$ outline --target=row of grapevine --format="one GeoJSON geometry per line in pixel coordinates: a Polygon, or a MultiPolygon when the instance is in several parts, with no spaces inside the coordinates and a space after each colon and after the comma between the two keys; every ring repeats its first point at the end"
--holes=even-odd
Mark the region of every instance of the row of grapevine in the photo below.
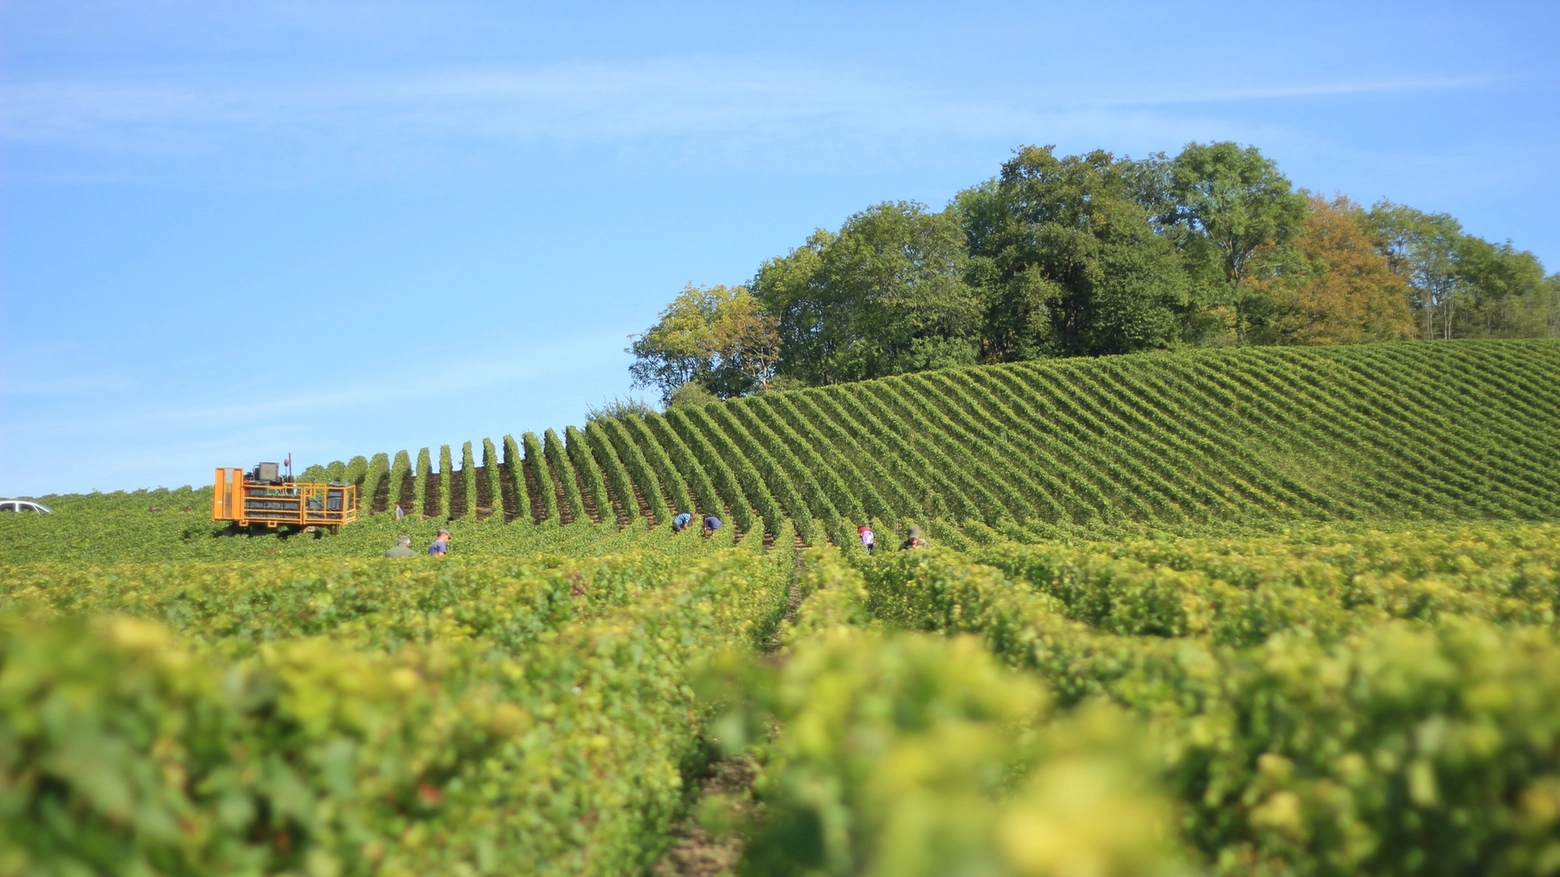
{"type": "Polygon", "coordinates": [[[533,432],[525,432],[521,440],[524,453],[523,467],[528,489],[531,493],[533,517],[539,522],[560,522],[561,516],[557,494],[551,473],[546,463],[544,450],[540,441],[533,432]]]}
{"type": "MultiPolygon", "coordinates": [[[[476,465],[471,441],[467,441],[462,444],[460,477],[462,505],[460,518],[475,520],[477,516],[477,496],[476,465]]],[[[452,490],[454,485],[452,477],[452,490]]]]}
{"type": "Polygon", "coordinates": [[[506,511],[505,522],[516,520],[528,522],[532,519],[532,511],[523,470],[522,451],[512,435],[506,434],[503,439],[504,466],[508,479],[509,492],[513,503],[506,511]]]}
{"type": "Polygon", "coordinates": [[[681,473],[672,463],[669,453],[650,433],[644,421],[635,415],[623,419],[624,437],[632,442],[650,467],[651,472],[662,486],[665,496],[675,511],[692,511],[695,507],[695,502],[686,480],[681,473]]]}
{"type": "Polygon", "coordinates": [[[1560,392],[1560,343],[1536,341],[1190,352],[950,370],[792,393],[667,414],[668,428],[637,437],[642,446],[679,454],[677,444],[726,463],[738,484],[720,487],[718,468],[709,467],[714,489],[742,497],[762,512],[767,492],[776,505],[764,521],[790,517],[810,540],[820,524],[835,538],[836,520],[881,520],[898,529],[911,521],[976,522],[1003,532],[1021,522],[1153,521],[1194,523],[1247,518],[1367,517],[1541,519],[1560,515],[1560,392]]]}
{"type": "Polygon", "coordinates": [[[763,818],[746,822],[741,873],[768,874],[1022,875],[1197,874],[1175,837],[1174,809],[1154,776],[1155,761],[1140,724],[1123,711],[1101,706],[1067,715],[1057,712],[1043,685],[1029,675],[1005,669],[970,638],[952,640],[918,634],[884,633],[865,612],[858,577],[827,553],[811,552],[799,583],[805,597],[784,636],[785,662],[733,656],[709,669],[699,681],[706,698],[722,707],[714,723],[720,745],[733,756],[761,740],[763,818]]]}
{"type": "MultiPolygon", "coordinates": [[[[741,532],[760,526],[772,536],[789,519],[805,541],[848,541],[854,525],[874,520],[897,531],[914,522],[943,529],[979,525],[1001,533],[1040,523],[1063,525],[1139,521],[1184,525],[1254,518],[1552,518],[1560,509],[1560,343],[1493,341],[1324,348],[1211,350],[945,370],[593,423],[525,445],[524,468],[510,466],[512,506],[504,517],[561,523],[595,519],[656,523],[677,510],[728,516],[741,532]]],[[[436,491],[426,449],[409,472],[390,467],[390,497],[411,496],[418,515],[447,517],[454,476],[443,447],[436,491]]],[[[357,458],[337,468],[377,490],[374,463],[357,458]]],[[[461,473],[473,516],[473,464],[463,446],[461,473]]]]}
{"type": "Polygon", "coordinates": [[[381,492],[385,492],[388,501],[388,482],[390,478],[390,463],[388,453],[375,453],[366,469],[359,495],[360,514],[365,515],[389,508],[389,503],[381,502],[380,497],[381,492]]]}
{"type": "Polygon", "coordinates": [[[500,522],[505,520],[503,506],[500,463],[496,446],[490,438],[484,438],[482,442],[483,452],[483,478],[488,499],[488,517],[496,516],[500,522]]]}
{"type": "Polygon", "coordinates": [[[971,552],[808,552],[797,587],[804,598],[784,637],[784,662],[735,657],[710,668],[700,687],[720,709],[712,723],[729,754],[761,751],[763,818],[746,823],[744,873],[1237,874],[1547,874],[1560,815],[1560,638],[1554,633],[1560,542],[1555,524],[1415,524],[1396,531],[1306,524],[1279,535],[1014,544],[993,527],[972,522],[964,528],[971,552]]]}
{"type": "MultiPolygon", "coordinates": [[[[206,565],[76,572],[65,580],[6,581],[0,647],[7,683],[0,695],[0,725],[7,729],[8,817],[0,828],[8,869],[21,873],[573,874],[647,872],[666,846],[671,821],[684,804],[683,774],[702,760],[700,714],[687,680],[689,668],[717,651],[750,649],[769,635],[785,605],[791,558],[730,551],[691,562],[659,552],[557,564],[434,560],[206,565]]],[[[650,531],[611,530],[615,536],[644,538],[650,531]]],[[[707,540],[683,539],[681,545],[702,550],[707,540]]]]}
{"type": "Polygon", "coordinates": [[[568,426],[565,432],[565,446],[567,454],[584,486],[584,496],[588,497],[597,514],[597,523],[605,522],[616,525],[616,519],[601,468],[592,455],[581,432],[575,426],[568,426]]]}
{"type": "Polygon", "coordinates": [[[585,447],[600,467],[605,482],[612,494],[619,524],[625,527],[642,521],[640,505],[636,500],[632,480],[604,430],[587,428],[583,432],[585,447]]]}
{"type": "Polygon", "coordinates": [[[1553,637],[1553,527],[1511,534],[1526,547],[1491,546],[1489,533],[1420,546],[1417,533],[1338,546],[1292,546],[1288,556],[1245,552],[1276,547],[1243,543],[1146,543],[1120,550],[1121,558],[1074,549],[1000,547],[983,555],[996,567],[948,554],[908,553],[864,562],[848,593],[860,595],[856,612],[892,628],[975,633],[1000,659],[1037,673],[1067,705],[1103,695],[1152,723],[1163,761],[1157,773],[1186,809],[1185,838],[1211,861],[1266,861],[1287,869],[1327,860],[1342,874],[1486,867],[1496,861],[1525,874],[1540,854],[1522,825],[1544,776],[1557,768],[1552,741],[1560,738],[1560,717],[1548,692],[1560,690],[1560,643],[1553,637]]]}
{"type": "Polygon", "coordinates": [[[665,519],[666,506],[660,481],[639,447],[631,439],[623,423],[617,419],[597,420],[586,428],[587,434],[600,431],[623,465],[626,474],[630,482],[628,494],[620,494],[620,499],[625,505],[632,504],[640,508],[648,516],[647,523],[653,526],[659,519],[665,519]]]}
{"type": "Polygon", "coordinates": [[[543,443],[544,457],[551,475],[551,479],[563,493],[564,505],[560,507],[560,511],[566,511],[564,523],[587,520],[587,516],[583,500],[572,465],[566,453],[562,441],[554,430],[549,429],[544,432],[543,443]]]}
{"type": "Polygon", "coordinates": [[[724,459],[714,452],[700,432],[692,427],[685,412],[670,411],[663,415],[652,416],[651,422],[657,438],[669,451],[678,465],[687,471],[701,473],[694,481],[700,492],[699,500],[701,513],[712,514],[724,506],[738,530],[747,533],[755,524],[758,513],[743,491],[737,477],[724,459]]]}
{"type": "Polygon", "coordinates": [[[427,506],[432,512],[431,516],[441,520],[449,520],[451,516],[451,506],[450,501],[453,490],[454,472],[453,461],[450,444],[440,445],[439,456],[439,470],[437,479],[430,477],[427,487],[429,491],[437,490],[437,496],[431,500],[425,500],[427,506]]]}

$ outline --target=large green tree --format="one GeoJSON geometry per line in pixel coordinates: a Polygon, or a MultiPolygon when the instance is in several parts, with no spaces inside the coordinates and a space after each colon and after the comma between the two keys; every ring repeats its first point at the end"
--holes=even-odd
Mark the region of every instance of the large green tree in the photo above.
{"type": "Polygon", "coordinates": [[[810,384],[828,384],[974,362],[978,347],[979,299],[965,281],[967,257],[964,234],[954,214],[933,211],[916,202],[885,202],[851,216],[837,233],[818,230],[804,246],[763,264],[752,283],[756,296],[778,321],[781,350],[779,373],[810,384]]]}
{"type": "Polygon", "coordinates": [[[670,402],[679,389],[693,382],[722,399],[762,390],[773,374],[780,350],[775,321],[745,287],[710,286],[705,288],[690,284],[664,309],[655,325],[635,337],[628,351],[636,357],[630,368],[635,386],[659,389],[663,403],[670,402]]]}
{"type": "Polygon", "coordinates": [[[1457,302],[1463,295],[1464,278],[1457,271],[1458,251],[1465,243],[1460,224],[1448,214],[1433,214],[1383,200],[1374,205],[1366,218],[1392,268],[1410,283],[1410,304],[1425,340],[1453,337],[1457,302]]]}
{"type": "Polygon", "coordinates": [[[1308,214],[1308,199],[1255,147],[1226,142],[1188,144],[1166,167],[1170,214],[1161,218],[1187,259],[1188,268],[1207,305],[1233,309],[1235,333],[1241,343],[1262,342],[1274,308],[1260,281],[1281,274],[1305,270],[1294,244],[1308,214]]]}
{"type": "Polygon", "coordinates": [[[983,293],[982,357],[993,362],[1060,356],[1118,353],[1169,346],[1177,340],[1190,291],[1179,255],[1166,237],[1156,234],[1151,213],[1135,197],[1136,165],[1101,151],[1058,158],[1053,147],[1023,147],[1004,166],[997,182],[962,192],[956,203],[967,232],[972,262],[969,278],[983,293]]]}
{"type": "Polygon", "coordinates": [[[1457,337],[1535,337],[1553,334],[1550,327],[1556,316],[1548,282],[1542,264],[1531,252],[1516,250],[1510,242],[1495,244],[1473,236],[1465,236],[1457,248],[1455,271],[1461,283],[1463,299],[1456,314],[1457,337]]]}

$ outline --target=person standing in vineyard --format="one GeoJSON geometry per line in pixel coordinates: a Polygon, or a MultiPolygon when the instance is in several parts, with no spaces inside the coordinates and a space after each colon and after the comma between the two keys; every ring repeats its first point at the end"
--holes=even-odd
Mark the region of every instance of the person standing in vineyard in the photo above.
{"type": "Polygon", "coordinates": [[[393,511],[393,516],[394,520],[399,521],[403,519],[405,515],[405,513],[402,507],[399,503],[395,503],[393,511]]]}
{"type": "Polygon", "coordinates": [[[674,534],[679,533],[691,524],[692,515],[688,512],[680,512],[672,519],[672,530],[674,534]]]}
{"type": "Polygon", "coordinates": [[[721,519],[713,515],[704,517],[703,526],[701,535],[706,538],[712,536],[715,530],[719,529],[722,525],[721,519]]]}
{"type": "Polygon", "coordinates": [[[384,553],[384,557],[391,558],[397,558],[415,556],[415,552],[410,548],[411,540],[410,536],[406,535],[398,535],[396,545],[389,549],[384,553]]]}
{"type": "Polygon", "coordinates": [[[921,549],[928,548],[928,541],[922,537],[920,529],[914,525],[908,528],[907,538],[900,547],[900,550],[921,549]]]}
{"type": "Polygon", "coordinates": [[[875,547],[875,534],[869,525],[862,525],[858,530],[858,535],[863,546],[867,553],[871,554],[875,547]]]}
{"type": "Polygon", "coordinates": [[[431,556],[446,556],[448,552],[448,547],[451,537],[449,531],[445,529],[440,529],[437,534],[436,538],[429,547],[427,553],[431,556]]]}

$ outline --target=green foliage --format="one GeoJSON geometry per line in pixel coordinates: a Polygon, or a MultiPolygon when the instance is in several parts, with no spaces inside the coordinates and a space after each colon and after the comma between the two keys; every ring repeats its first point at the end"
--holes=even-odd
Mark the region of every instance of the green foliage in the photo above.
{"type": "Polygon", "coordinates": [[[419,450],[417,458],[415,473],[415,490],[413,507],[407,512],[418,517],[437,517],[437,507],[429,507],[427,500],[427,495],[431,481],[432,470],[432,460],[429,449],[425,447],[419,450]]]}
{"type": "MultiPolygon", "coordinates": [[[[613,443],[603,428],[598,424],[587,426],[584,435],[587,445],[615,499],[619,525],[627,527],[642,520],[642,512],[634,494],[633,481],[613,447],[613,443]]],[[[607,512],[603,510],[603,519],[607,518],[607,512]]]]}
{"type": "Polygon", "coordinates": [[[483,473],[490,501],[490,516],[495,517],[500,521],[504,520],[500,463],[497,448],[490,438],[484,438],[482,442],[483,452],[483,473]]]}
{"type": "Polygon", "coordinates": [[[755,295],[778,321],[781,373],[815,386],[974,362],[979,350],[976,329],[980,312],[979,295],[965,283],[967,254],[963,231],[952,212],[933,212],[915,202],[891,202],[877,205],[850,217],[837,234],[819,231],[801,248],[762,265],[754,281],[755,295]]]}
{"type": "Polygon", "coordinates": [[[1274,162],[1252,146],[1243,147],[1230,141],[1205,144],[1191,143],[1166,167],[1171,204],[1166,220],[1177,227],[1176,240],[1188,258],[1192,274],[1223,287],[1211,300],[1235,305],[1238,331],[1244,341],[1261,303],[1251,295],[1250,282],[1269,274],[1293,271],[1298,267],[1294,243],[1308,211],[1306,194],[1295,191],[1274,162]]]}
{"type": "MultiPolygon", "coordinates": [[[[439,454],[438,495],[436,505],[430,504],[433,515],[442,521],[451,519],[450,508],[450,498],[452,493],[455,474],[452,454],[450,445],[441,445],[439,454]]],[[[434,490],[431,478],[427,490],[434,490]]]]}
{"type": "Polygon", "coordinates": [[[720,401],[720,397],[708,389],[701,383],[695,380],[690,380],[675,389],[666,401],[666,409],[704,405],[720,401]]]}
{"type": "Polygon", "coordinates": [[[624,872],[643,869],[656,860],[683,795],[682,766],[697,758],[699,726],[691,691],[675,682],[701,654],[761,638],[783,608],[789,559],[736,553],[689,566],[656,554],[533,572],[508,565],[462,569],[457,561],[361,562],[320,579],[311,567],[189,572],[177,584],[149,574],[130,588],[112,587],[119,579],[77,571],[64,589],[6,585],[14,606],[45,615],[63,606],[122,614],[96,621],[0,619],[0,764],[11,781],[1,801],[7,867],[26,873],[328,873],[351,874],[624,872]],[[177,637],[134,614],[166,616],[191,638],[177,637]]]}
{"type": "Polygon", "coordinates": [[[515,507],[506,509],[506,516],[520,521],[530,521],[532,514],[524,473],[521,449],[510,434],[503,437],[504,463],[508,474],[515,507]]]}
{"type": "Polygon", "coordinates": [[[696,413],[673,410],[666,413],[666,421],[670,432],[678,441],[668,443],[674,448],[682,447],[687,450],[680,458],[690,467],[696,465],[709,474],[711,485],[718,493],[723,505],[729,510],[736,526],[746,533],[758,521],[754,503],[762,501],[758,498],[749,499],[735,473],[716,447],[706,436],[704,419],[696,413]]]}
{"type": "Polygon", "coordinates": [[[644,420],[636,416],[624,418],[620,422],[626,434],[640,453],[663,488],[664,493],[672,508],[678,511],[691,511],[696,505],[683,475],[673,463],[667,451],[650,431],[644,420]]]}
{"type": "Polygon", "coordinates": [[[347,463],[341,479],[350,484],[361,486],[369,464],[368,458],[361,455],[352,457],[347,463]]]}
{"type": "Polygon", "coordinates": [[[1372,207],[1365,221],[1375,233],[1394,271],[1407,280],[1411,291],[1409,303],[1415,314],[1421,336],[1427,340],[1475,337],[1555,337],[1557,316],[1552,280],[1546,281],[1542,264],[1529,252],[1516,250],[1509,242],[1496,245],[1465,233],[1457,220],[1447,214],[1431,214],[1383,200],[1372,207]]]}
{"type": "Polygon", "coordinates": [[[547,465],[553,477],[562,488],[566,507],[560,507],[560,513],[567,512],[566,523],[586,520],[587,516],[583,500],[574,469],[566,453],[563,442],[554,430],[548,428],[543,436],[543,450],[547,465]]]}
{"type": "MultiPolygon", "coordinates": [[[[396,453],[390,474],[390,484],[387,508],[392,509],[397,504],[401,503],[402,496],[410,491],[409,485],[415,476],[411,464],[411,458],[406,450],[401,450],[396,453]]],[[[403,510],[409,514],[414,510],[403,504],[403,510]]]]}
{"type": "Polygon", "coordinates": [[[583,434],[573,425],[565,430],[566,453],[585,485],[586,492],[601,521],[613,526],[616,522],[610,497],[604,477],[589,448],[583,434]]]}
{"type": "Polygon", "coordinates": [[[940,212],[914,202],[883,202],[850,216],[837,231],[818,229],[785,255],[764,260],[747,287],[689,285],[632,345],[634,385],[657,388],[668,408],[797,386],[816,386],[972,364],[1123,353],[1186,346],[1358,343],[1406,338],[1405,307],[1415,311],[1424,339],[1560,337],[1560,282],[1531,253],[1466,235],[1455,219],[1382,201],[1368,213],[1365,236],[1355,223],[1316,222],[1328,202],[1313,203],[1258,148],[1230,142],[1190,143],[1172,159],[1159,152],[1138,161],[1102,150],[1058,158],[1052,146],[1018,148],[997,177],[962,191],[940,212]],[[1384,257],[1401,277],[1395,281],[1382,267],[1384,257]]]}
{"type": "MultiPolygon", "coordinates": [[[[640,449],[633,441],[625,426],[626,418],[599,420],[589,428],[603,434],[624,466],[627,474],[638,491],[649,517],[648,524],[653,526],[657,521],[667,518],[667,503],[660,480],[640,449]]],[[[624,502],[639,505],[633,494],[624,494],[624,502]]]]}
{"type": "Polygon", "coordinates": [[[654,407],[640,399],[634,397],[622,398],[615,398],[605,401],[599,406],[591,406],[587,409],[586,418],[587,425],[599,420],[631,416],[643,416],[654,412],[654,407]]]}
{"type": "MultiPolygon", "coordinates": [[[[534,483],[541,503],[540,507],[532,510],[539,522],[561,522],[561,515],[558,497],[542,444],[532,432],[526,432],[522,437],[525,477],[534,483]]],[[[522,491],[528,491],[528,484],[523,480],[519,486],[522,491]]]]}
{"type": "Polygon", "coordinates": [[[1051,148],[1025,147],[1004,165],[997,185],[962,195],[966,212],[983,220],[970,226],[973,283],[983,290],[985,315],[983,358],[990,363],[1053,356],[1097,355],[1167,347],[1180,338],[1181,316],[1192,302],[1192,289],[1180,257],[1167,238],[1156,233],[1149,210],[1135,200],[1130,184],[1132,164],[1104,152],[1057,158],[1051,148]]]}
{"type": "Polygon", "coordinates": [[[1245,874],[1254,862],[1275,873],[1438,873],[1450,866],[1530,873],[1552,851],[1550,798],[1560,725],[1550,688],[1560,684],[1560,645],[1552,637],[1557,587],[1554,525],[1342,536],[1323,529],[1294,532],[1288,539],[1172,541],[1023,548],[997,545],[978,552],[991,566],[946,553],[910,552],[862,560],[863,586],[843,592],[855,605],[891,627],[978,634],[993,652],[1015,666],[1034,668],[1069,704],[1102,694],[1153,723],[1163,779],[1189,809],[1183,833],[1221,871],[1245,874]]]}
{"type": "Polygon", "coordinates": [[[703,288],[691,284],[667,306],[654,326],[634,338],[628,351],[636,358],[630,369],[635,386],[659,389],[663,403],[669,404],[684,387],[696,386],[708,395],[724,398],[762,390],[773,374],[779,352],[776,320],[764,312],[762,304],[743,287],[718,286],[703,288]]]}
{"type": "MultiPolygon", "coordinates": [[[[477,519],[477,484],[473,451],[471,442],[467,441],[462,446],[462,451],[460,475],[464,497],[463,517],[472,520],[477,519]]],[[[453,485],[453,476],[450,483],[453,485]]]]}
{"type": "MultiPolygon", "coordinates": [[[[397,482],[391,475],[389,454],[381,452],[372,457],[365,469],[359,493],[360,517],[366,517],[374,511],[376,498],[381,488],[386,486],[387,480],[391,485],[397,482]]],[[[392,492],[385,506],[388,509],[393,507],[395,500],[392,492]]],[[[397,454],[398,461],[404,458],[404,451],[397,454]]]]}
{"type": "MultiPolygon", "coordinates": [[[[520,520],[478,519],[472,444],[461,448],[468,514],[454,522],[451,557],[380,558],[400,531],[424,546],[442,519],[369,517],[334,534],[242,535],[209,520],[210,488],[51,498],[56,514],[0,519],[0,873],[435,873],[647,873],[673,838],[673,821],[694,812],[745,836],[748,874],[1317,874],[1545,873],[1556,860],[1560,764],[1560,472],[1560,346],[1550,341],[1473,341],[1349,347],[1200,351],[955,369],[633,416],[502,442],[520,520]],[[718,798],[696,803],[694,780],[717,751],[754,759],[759,820],[730,819],[718,798]],[[675,505],[732,519],[710,540],[640,525],[639,492],[653,509],[675,505]],[[933,547],[896,552],[897,531],[915,523],[933,547]],[[867,556],[852,532],[863,521],[877,527],[879,551],[867,556]],[[814,545],[799,564],[789,548],[798,537],[814,545]]],[[[405,451],[365,462],[363,483],[415,473],[405,451]]],[[[499,478],[495,446],[483,442],[488,486],[499,478]]],[[[444,445],[442,488],[455,483],[444,445]]]]}
{"type": "MultiPolygon", "coordinates": [[[[665,421],[735,516],[737,496],[756,510],[769,531],[789,517],[812,544],[815,523],[827,529],[848,518],[977,521],[997,529],[1028,520],[1082,524],[1131,520],[1193,525],[1211,521],[1351,518],[1548,520],[1560,513],[1560,476],[1547,464],[1560,449],[1553,392],[1560,356],[1554,342],[1460,342],[1446,346],[1406,345],[1192,351],[927,373],[668,412],[665,421]]],[[[655,445],[665,451],[675,470],[686,471],[666,437],[651,429],[655,445]]]]}

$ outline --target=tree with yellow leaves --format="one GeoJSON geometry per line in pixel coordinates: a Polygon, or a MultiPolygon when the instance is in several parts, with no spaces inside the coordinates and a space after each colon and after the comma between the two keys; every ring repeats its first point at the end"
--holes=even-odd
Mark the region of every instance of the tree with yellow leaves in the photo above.
{"type": "Polygon", "coordinates": [[[1304,271],[1264,281],[1273,303],[1273,316],[1269,328],[1274,342],[1309,345],[1346,344],[1409,339],[1414,334],[1408,303],[1410,291],[1405,280],[1394,272],[1362,220],[1365,215],[1359,205],[1341,194],[1330,200],[1313,196],[1302,229],[1295,242],[1305,266],[1304,271]]]}

